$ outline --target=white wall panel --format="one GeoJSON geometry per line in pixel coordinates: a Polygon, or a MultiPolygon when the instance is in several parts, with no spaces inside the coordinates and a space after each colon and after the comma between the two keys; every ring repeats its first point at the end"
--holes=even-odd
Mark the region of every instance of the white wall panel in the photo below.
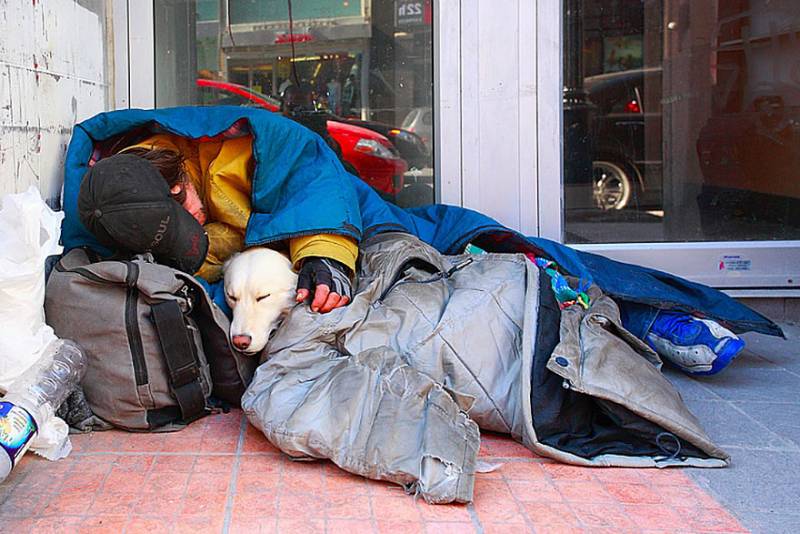
{"type": "Polygon", "coordinates": [[[102,0],[78,2],[74,0],[51,0],[36,2],[17,0],[0,0],[0,132],[0,194],[23,191],[31,185],[37,186],[46,200],[56,203],[61,190],[64,157],[74,124],[106,109],[108,89],[105,31],[106,2],[102,0]]]}
{"type": "Polygon", "coordinates": [[[504,0],[496,2],[481,0],[461,2],[461,85],[462,171],[463,205],[487,214],[506,225],[530,234],[537,234],[536,167],[536,143],[535,124],[536,102],[535,53],[535,4],[529,0],[504,0]]]}
{"type": "Polygon", "coordinates": [[[460,36],[461,0],[439,0],[434,11],[434,101],[435,171],[438,202],[456,205],[462,205],[462,183],[461,160],[462,147],[461,106],[461,47],[460,36]]]}

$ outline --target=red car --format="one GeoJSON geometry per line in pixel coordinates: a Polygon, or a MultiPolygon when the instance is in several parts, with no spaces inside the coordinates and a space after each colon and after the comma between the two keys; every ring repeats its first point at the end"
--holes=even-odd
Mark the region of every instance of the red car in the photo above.
{"type": "MultiPolygon", "coordinates": [[[[407,169],[407,164],[399,155],[396,149],[386,137],[368,129],[345,123],[328,120],[327,127],[329,134],[340,146],[343,159],[352,165],[358,173],[359,177],[383,195],[393,198],[403,187],[403,176],[407,169]]],[[[280,102],[273,98],[240,85],[227,82],[203,79],[197,79],[196,84],[200,94],[200,105],[238,105],[262,107],[274,112],[280,112],[280,102]]]]}

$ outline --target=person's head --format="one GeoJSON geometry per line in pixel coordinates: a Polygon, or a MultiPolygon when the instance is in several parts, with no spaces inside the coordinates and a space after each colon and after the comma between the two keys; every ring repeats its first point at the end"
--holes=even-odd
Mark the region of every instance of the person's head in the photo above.
{"type": "Polygon", "coordinates": [[[169,187],[172,198],[183,206],[201,224],[206,224],[207,216],[202,201],[194,186],[187,176],[184,166],[184,158],[179,152],[172,150],[155,147],[151,148],[139,147],[134,147],[124,151],[125,154],[130,154],[144,159],[151,163],[161,175],[169,187]]]}
{"type": "Polygon", "coordinates": [[[155,165],[146,159],[132,154],[124,153],[102,159],[87,171],[81,184],[78,197],[78,213],[81,221],[102,245],[118,251],[133,253],[151,253],[156,261],[190,273],[196,272],[204,261],[208,248],[208,238],[201,224],[173,198],[167,183],[155,165]]]}
{"type": "Polygon", "coordinates": [[[299,86],[295,85],[291,85],[286,88],[282,96],[282,105],[281,110],[284,114],[288,114],[300,111],[314,111],[313,88],[308,82],[302,82],[299,86]]]}

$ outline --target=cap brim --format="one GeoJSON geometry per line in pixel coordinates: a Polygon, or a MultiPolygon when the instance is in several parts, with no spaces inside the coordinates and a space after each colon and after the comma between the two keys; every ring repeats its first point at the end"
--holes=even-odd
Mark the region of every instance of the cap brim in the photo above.
{"type": "Polygon", "coordinates": [[[117,245],[135,253],[150,252],[157,262],[191,274],[197,272],[204,262],[208,249],[208,239],[205,231],[200,223],[176,201],[168,198],[157,202],[131,204],[104,215],[101,220],[106,230],[117,245]]]}
{"type": "Polygon", "coordinates": [[[174,213],[176,218],[175,224],[170,227],[162,242],[152,250],[154,258],[160,263],[171,266],[192,275],[199,270],[205,260],[209,246],[208,237],[202,225],[187,211],[176,202],[177,209],[174,213]]]}

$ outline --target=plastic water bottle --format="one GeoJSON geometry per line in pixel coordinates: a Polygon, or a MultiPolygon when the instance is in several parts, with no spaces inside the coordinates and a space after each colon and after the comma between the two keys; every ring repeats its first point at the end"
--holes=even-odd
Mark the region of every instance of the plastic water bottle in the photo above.
{"type": "Polygon", "coordinates": [[[48,420],[80,381],[85,370],[86,360],[84,352],[77,344],[69,340],[59,340],[49,344],[39,361],[11,384],[5,396],[0,399],[0,483],[4,480],[24,454],[37,434],[39,426],[48,420]]]}

